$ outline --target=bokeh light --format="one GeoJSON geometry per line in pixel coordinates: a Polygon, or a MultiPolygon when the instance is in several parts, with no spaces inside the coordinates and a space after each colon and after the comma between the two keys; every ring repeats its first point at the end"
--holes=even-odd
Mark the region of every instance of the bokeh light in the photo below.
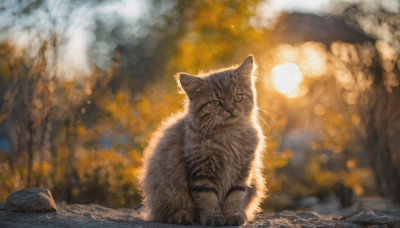
{"type": "Polygon", "coordinates": [[[281,93],[290,98],[292,98],[297,97],[300,93],[300,89],[299,84],[302,82],[303,78],[302,74],[299,69],[298,65],[294,63],[285,63],[287,64],[278,65],[273,68],[271,72],[272,80],[277,91],[281,93]]]}

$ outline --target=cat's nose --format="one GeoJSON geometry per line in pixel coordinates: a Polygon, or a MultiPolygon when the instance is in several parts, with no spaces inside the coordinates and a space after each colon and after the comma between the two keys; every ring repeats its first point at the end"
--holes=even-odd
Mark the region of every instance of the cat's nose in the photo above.
{"type": "Polygon", "coordinates": [[[226,107],[226,110],[232,115],[233,115],[234,109],[234,107],[233,106],[230,106],[226,107]]]}

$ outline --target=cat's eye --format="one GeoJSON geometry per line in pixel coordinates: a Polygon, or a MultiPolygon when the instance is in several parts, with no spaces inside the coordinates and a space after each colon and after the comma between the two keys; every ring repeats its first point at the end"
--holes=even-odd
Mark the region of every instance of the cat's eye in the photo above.
{"type": "Polygon", "coordinates": [[[241,102],[243,99],[243,95],[241,94],[239,94],[235,96],[234,99],[235,102],[241,102]]]}
{"type": "Polygon", "coordinates": [[[213,100],[209,103],[213,106],[216,107],[221,106],[221,102],[217,100],[213,100]]]}

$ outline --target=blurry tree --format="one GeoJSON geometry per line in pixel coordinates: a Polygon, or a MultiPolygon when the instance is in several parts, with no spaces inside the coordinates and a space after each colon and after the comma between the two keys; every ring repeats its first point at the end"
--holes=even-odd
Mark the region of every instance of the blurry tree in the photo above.
{"type": "Polygon", "coordinates": [[[266,41],[263,41],[264,32],[268,30],[260,31],[256,30],[250,23],[251,19],[257,16],[256,9],[260,1],[256,0],[250,1],[182,1],[177,4],[182,8],[179,12],[181,16],[181,26],[185,31],[178,43],[179,47],[171,63],[174,67],[173,72],[180,71],[190,71],[195,74],[200,70],[221,67],[225,67],[233,62],[239,62],[249,54],[257,52],[262,45],[265,48],[266,41]]]}
{"type": "Polygon", "coordinates": [[[148,83],[154,82],[158,78],[162,77],[165,73],[165,68],[170,58],[174,55],[177,43],[182,33],[180,26],[180,14],[177,13],[179,6],[176,5],[178,1],[155,1],[144,1],[141,3],[147,5],[145,13],[134,24],[130,24],[123,15],[113,14],[111,19],[100,14],[95,15],[94,24],[92,30],[95,40],[89,44],[88,52],[88,56],[94,61],[98,60],[100,55],[108,51],[110,56],[105,56],[106,59],[111,59],[114,51],[118,52],[121,60],[121,65],[114,75],[109,84],[109,88],[115,93],[122,89],[130,92],[132,95],[141,93],[148,83]]]}
{"type": "Polygon", "coordinates": [[[342,14],[346,22],[355,28],[360,30],[378,39],[373,45],[358,45],[354,47],[347,47],[347,50],[339,47],[336,51],[332,50],[348,67],[352,76],[356,88],[353,89],[357,98],[357,102],[361,120],[360,122],[365,133],[362,141],[370,162],[371,167],[374,172],[377,189],[381,195],[393,199],[396,203],[400,202],[400,158],[400,146],[397,139],[400,134],[400,127],[398,124],[400,120],[400,82],[400,69],[398,51],[400,47],[400,34],[397,32],[400,25],[400,19],[399,12],[391,12],[380,6],[373,8],[366,7],[363,5],[352,5],[344,9],[342,14]],[[368,24],[364,23],[368,20],[368,24]]]}
{"type": "Polygon", "coordinates": [[[371,166],[374,171],[375,177],[379,192],[384,196],[391,198],[398,203],[400,202],[400,147],[398,137],[400,134],[400,127],[398,123],[400,122],[400,88],[399,84],[400,76],[400,69],[396,64],[399,60],[398,56],[390,46],[385,47],[385,43],[376,43],[378,51],[373,57],[371,67],[371,74],[375,75],[370,89],[366,91],[363,98],[365,103],[362,103],[361,110],[362,121],[366,131],[365,148],[371,162],[371,166]]]}
{"type": "MultiPolygon", "coordinates": [[[[10,162],[12,170],[13,169],[27,163],[27,171],[22,171],[21,175],[27,178],[26,183],[27,188],[38,183],[32,183],[32,167],[35,161],[49,162],[53,162],[56,155],[57,148],[56,141],[61,130],[65,128],[67,135],[67,141],[65,145],[73,145],[74,138],[69,138],[67,134],[71,134],[71,128],[74,124],[74,116],[77,110],[80,110],[83,101],[93,94],[92,90],[96,83],[99,73],[95,71],[85,79],[80,82],[65,82],[61,81],[55,77],[49,77],[47,70],[47,63],[45,59],[46,43],[44,43],[38,54],[38,57],[28,58],[22,54],[20,56],[10,47],[11,51],[7,53],[9,64],[6,69],[11,75],[11,80],[5,80],[1,88],[1,92],[4,96],[1,102],[1,126],[6,128],[7,137],[11,146],[10,162]]],[[[50,185],[52,176],[47,173],[47,185],[50,185]]],[[[104,77],[102,83],[107,82],[106,77],[104,77]]],[[[56,164],[52,163],[51,167],[55,168],[56,164]]],[[[7,48],[7,43],[2,46],[7,48]]]]}
{"type": "MultiPolygon", "coordinates": [[[[69,146],[70,155],[67,161],[67,172],[63,172],[66,182],[70,182],[74,172],[73,167],[75,133],[74,132],[76,111],[81,109],[82,104],[88,97],[101,93],[101,88],[104,88],[112,74],[112,70],[107,73],[100,72],[94,68],[90,74],[74,81],[65,81],[65,77],[60,70],[62,64],[60,60],[67,40],[66,34],[71,18],[67,11],[62,14],[57,14],[48,1],[35,1],[26,3],[6,1],[2,9],[4,19],[20,21],[15,28],[3,21],[2,26],[3,35],[2,39],[10,39],[8,43],[1,44],[3,53],[2,58],[7,59],[7,64],[2,65],[2,83],[0,92],[3,96],[0,102],[1,110],[0,125],[5,130],[11,149],[9,159],[10,167],[3,172],[10,172],[10,176],[17,170],[23,180],[26,178],[25,187],[44,185],[51,188],[57,182],[56,178],[59,167],[57,151],[64,146],[69,146]],[[31,37],[30,42],[23,47],[16,47],[12,42],[12,34],[9,38],[5,35],[17,32],[28,34],[32,33],[36,35],[31,37]],[[33,22],[35,17],[43,19],[45,24],[40,28],[33,24],[28,24],[33,22]],[[66,141],[60,143],[60,137],[66,136],[66,141]],[[9,15],[6,19],[4,15],[9,15]],[[65,135],[61,133],[65,130],[65,135]]],[[[4,186],[15,190],[22,186],[15,182],[14,186],[4,186]]],[[[74,7],[74,3],[64,5],[71,11],[74,7]]]]}
{"type": "Polygon", "coordinates": [[[331,76],[326,84],[330,86],[322,91],[315,86],[310,89],[309,96],[315,96],[316,105],[322,106],[325,112],[322,116],[325,126],[324,133],[326,137],[322,140],[323,148],[332,150],[336,152],[345,152],[351,161],[355,155],[354,152],[363,150],[369,158],[369,163],[375,177],[375,186],[380,194],[397,202],[399,201],[400,177],[398,168],[400,163],[399,156],[400,147],[396,139],[400,132],[399,122],[399,69],[397,65],[398,57],[393,48],[383,41],[379,40],[373,44],[369,43],[359,44],[349,44],[336,42],[331,45],[331,52],[329,56],[328,76],[331,76]]]}
{"type": "MultiPolygon", "coordinates": [[[[326,57],[323,63],[326,69],[322,77],[307,74],[307,63],[299,59],[295,60],[305,73],[306,78],[302,82],[307,93],[303,100],[311,112],[310,118],[318,117],[322,126],[322,139],[316,149],[322,151],[327,150],[336,153],[344,153],[348,161],[346,166],[348,170],[356,164],[357,151],[364,151],[368,155],[370,166],[375,177],[375,187],[381,195],[399,202],[400,180],[400,166],[399,153],[400,149],[397,138],[400,131],[398,123],[400,117],[399,100],[399,60],[398,56],[399,44],[399,35],[397,31],[400,24],[400,18],[398,12],[389,11],[379,6],[359,4],[353,5],[344,4],[339,6],[332,20],[327,17],[296,14],[297,24],[302,23],[300,26],[305,34],[313,33],[312,37],[299,35],[296,39],[292,36],[287,42],[292,43],[314,40],[325,44],[327,49],[322,51],[326,57]],[[342,31],[335,31],[335,41],[329,35],[333,30],[343,28],[342,31]],[[339,36],[345,31],[346,36],[339,36]],[[312,22],[306,18],[314,18],[312,22]],[[315,23],[319,28],[315,29],[315,23]],[[325,29],[324,24],[328,25],[325,29]]],[[[288,53],[303,49],[301,45],[294,45],[288,53]]],[[[290,37],[291,32],[299,32],[288,29],[283,35],[290,37]]],[[[310,59],[316,64],[322,57],[310,59]]],[[[293,19],[288,21],[294,23],[293,19]]]]}
{"type": "Polygon", "coordinates": [[[397,138],[400,134],[400,128],[399,124],[400,118],[400,67],[399,62],[400,38],[400,34],[397,32],[400,26],[400,19],[399,12],[392,12],[382,7],[378,7],[371,12],[372,10],[360,5],[354,5],[347,8],[344,12],[345,18],[348,22],[379,39],[375,44],[375,48],[370,48],[363,52],[359,51],[361,57],[370,57],[368,64],[369,68],[363,71],[370,83],[369,89],[362,94],[360,98],[362,123],[366,133],[364,143],[375,177],[379,192],[384,196],[391,198],[396,202],[400,202],[400,145],[397,138]],[[370,22],[369,26],[364,23],[368,20],[370,22]]]}

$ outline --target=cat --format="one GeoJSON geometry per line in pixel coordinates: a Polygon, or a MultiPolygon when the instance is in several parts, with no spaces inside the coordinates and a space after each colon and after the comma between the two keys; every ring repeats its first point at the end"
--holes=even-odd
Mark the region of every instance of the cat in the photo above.
{"type": "Polygon", "coordinates": [[[257,120],[258,110],[256,103],[256,95],[253,72],[255,67],[254,59],[251,54],[244,60],[240,66],[213,72],[207,75],[195,76],[180,72],[178,80],[183,90],[188,97],[185,110],[169,119],[155,134],[144,152],[143,165],[140,176],[140,183],[144,198],[144,203],[149,211],[149,219],[157,222],[181,224],[199,224],[209,226],[232,225],[241,225],[253,218],[265,193],[265,185],[261,173],[261,154],[264,149],[264,138],[257,120]]]}

